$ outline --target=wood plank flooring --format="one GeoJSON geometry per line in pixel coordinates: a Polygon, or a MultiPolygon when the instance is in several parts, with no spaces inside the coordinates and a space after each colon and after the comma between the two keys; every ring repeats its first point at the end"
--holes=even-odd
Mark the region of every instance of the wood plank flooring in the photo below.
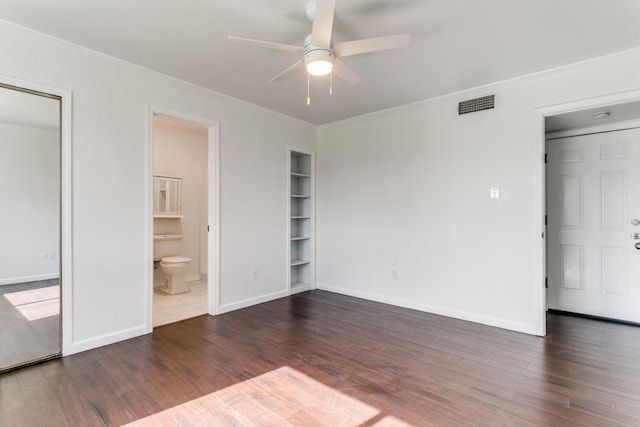
{"type": "Polygon", "coordinates": [[[204,316],[157,328],[153,334],[0,375],[0,426],[115,426],[199,425],[349,426],[640,426],[640,328],[558,315],[548,316],[548,337],[540,338],[320,291],[311,291],[215,317],[204,316]]]}

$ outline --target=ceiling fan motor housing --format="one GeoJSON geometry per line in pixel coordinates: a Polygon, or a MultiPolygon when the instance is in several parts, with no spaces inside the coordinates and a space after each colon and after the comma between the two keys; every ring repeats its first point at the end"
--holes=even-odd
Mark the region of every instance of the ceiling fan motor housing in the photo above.
{"type": "Polygon", "coordinates": [[[311,48],[306,50],[305,51],[305,64],[316,61],[320,60],[324,60],[333,63],[333,59],[335,56],[333,51],[323,47],[315,46],[311,48]]]}

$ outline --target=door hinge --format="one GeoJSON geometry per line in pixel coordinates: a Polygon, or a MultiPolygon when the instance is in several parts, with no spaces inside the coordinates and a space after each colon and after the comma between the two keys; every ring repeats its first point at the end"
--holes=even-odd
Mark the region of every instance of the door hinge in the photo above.
{"type": "Polygon", "coordinates": [[[542,239],[544,239],[544,232],[542,232],[542,239]]]}
{"type": "Polygon", "coordinates": [[[544,155],[544,163],[547,164],[548,160],[548,155],[546,152],[544,155]]]}
{"type": "Polygon", "coordinates": [[[548,277],[545,277],[545,288],[548,289],[548,277]]]}
{"type": "Polygon", "coordinates": [[[548,224],[548,217],[545,213],[544,221],[544,225],[547,226],[548,224]]]}
{"type": "Polygon", "coordinates": [[[210,226],[208,224],[207,228],[207,232],[211,231],[210,230],[210,226]]]}

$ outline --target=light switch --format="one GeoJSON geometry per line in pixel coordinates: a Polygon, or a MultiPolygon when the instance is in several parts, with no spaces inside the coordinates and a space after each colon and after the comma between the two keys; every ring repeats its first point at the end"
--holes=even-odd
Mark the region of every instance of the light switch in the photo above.
{"type": "Polygon", "coordinates": [[[493,187],[491,188],[490,189],[490,199],[495,200],[500,199],[500,188],[498,187],[493,187]]]}

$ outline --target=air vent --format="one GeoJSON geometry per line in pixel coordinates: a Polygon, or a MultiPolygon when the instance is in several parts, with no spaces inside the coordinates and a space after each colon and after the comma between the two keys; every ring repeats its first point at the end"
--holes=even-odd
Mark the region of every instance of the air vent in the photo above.
{"type": "Polygon", "coordinates": [[[460,116],[461,115],[481,111],[495,108],[495,95],[490,95],[468,100],[459,102],[458,112],[460,116]]]}

